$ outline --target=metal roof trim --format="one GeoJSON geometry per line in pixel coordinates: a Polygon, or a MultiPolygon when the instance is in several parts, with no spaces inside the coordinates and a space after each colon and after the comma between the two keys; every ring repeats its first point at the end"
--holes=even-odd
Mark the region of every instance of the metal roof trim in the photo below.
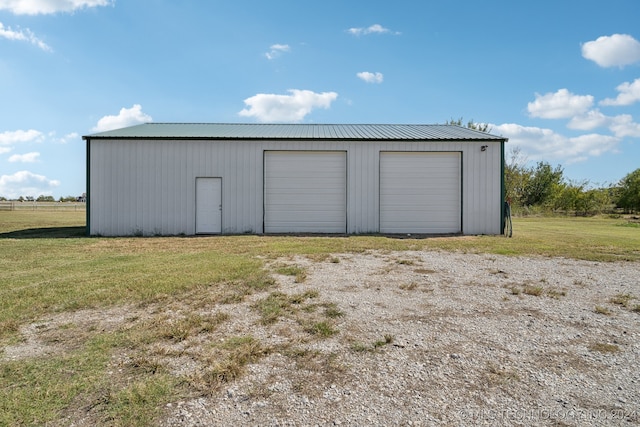
{"type": "Polygon", "coordinates": [[[430,124],[262,124],[240,123],[147,123],[83,136],[83,140],[96,139],[123,139],[168,140],[174,139],[225,140],[341,140],[358,141],[377,140],[397,141],[406,140],[420,141],[430,140],[507,141],[507,138],[455,125],[430,124]]]}

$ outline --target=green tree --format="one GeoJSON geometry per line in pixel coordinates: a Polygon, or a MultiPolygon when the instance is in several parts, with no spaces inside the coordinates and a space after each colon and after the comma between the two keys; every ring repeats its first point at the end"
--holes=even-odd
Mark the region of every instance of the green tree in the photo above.
{"type": "Polygon", "coordinates": [[[526,162],[526,158],[521,153],[520,148],[516,147],[510,150],[509,160],[505,162],[504,176],[505,192],[506,199],[513,205],[518,206],[522,206],[522,196],[524,193],[525,187],[530,178],[531,174],[530,170],[525,166],[526,162]]]}
{"type": "Polygon", "coordinates": [[[640,211],[640,169],[637,169],[625,176],[619,183],[619,191],[618,195],[617,206],[624,209],[627,212],[634,212],[640,211]]]}
{"type": "MultiPolygon", "coordinates": [[[[491,132],[491,129],[487,123],[476,123],[472,120],[467,122],[466,128],[472,129],[487,133],[491,132]]],[[[453,125],[462,126],[463,120],[462,116],[456,120],[452,119],[444,123],[448,125],[453,125]]]]}
{"type": "Polygon", "coordinates": [[[563,181],[563,169],[558,165],[554,170],[549,163],[540,161],[531,171],[531,175],[525,184],[521,200],[523,205],[528,206],[543,205],[550,200],[553,193],[561,188],[563,181]]]}
{"type": "Polygon", "coordinates": [[[589,181],[576,182],[570,181],[566,183],[564,181],[553,194],[551,203],[554,210],[564,211],[568,213],[573,212],[577,215],[585,215],[596,214],[604,212],[611,207],[611,193],[609,188],[598,188],[586,189],[589,185],[589,181]]]}

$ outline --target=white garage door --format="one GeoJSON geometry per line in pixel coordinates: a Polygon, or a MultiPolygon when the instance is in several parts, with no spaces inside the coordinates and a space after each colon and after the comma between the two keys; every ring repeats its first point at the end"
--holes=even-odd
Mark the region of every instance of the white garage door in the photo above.
{"type": "Polygon", "coordinates": [[[265,233],[315,232],[320,233],[346,233],[346,152],[302,151],[266,151],[265,155],[264,170],[265,175],[264,192],[264,223],[265,233]]]}
{"type": "Polygon", "coordinates": [[[380,233],[415,233],[436,234],[461,232],[461,156],[459,152],[380,152],[380,233]]]}

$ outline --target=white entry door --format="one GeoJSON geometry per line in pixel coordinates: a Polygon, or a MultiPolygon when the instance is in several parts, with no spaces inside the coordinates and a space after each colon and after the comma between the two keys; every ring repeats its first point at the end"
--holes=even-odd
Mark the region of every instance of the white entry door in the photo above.
{"type": "Polygon", "coordinates": [[[221,178],[196,178],[196,234],[212,234],[221,233],[222,217],[222,193],[221,178]]]}

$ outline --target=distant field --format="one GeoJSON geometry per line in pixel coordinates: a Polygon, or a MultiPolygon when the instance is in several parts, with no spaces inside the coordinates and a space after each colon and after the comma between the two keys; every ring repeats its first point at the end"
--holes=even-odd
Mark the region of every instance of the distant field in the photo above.
{"type": "MultiPolygon", "coordinates": [[[[257,290],[268,289],[272,282],[264,266],[265,260],[302,254],[313,259],[330,259],[331,254],[373,250],[394,251],[433,249],[469,253],[489,253],[516,256],[563,257],[606,262],[640,260],[640,228],[637,222],[622,218],[514,218],[514,236],[510,239],[500,236],[470,236],[427,238],[393,238],[384,236],[314,237],[284,236],[252,236],[85,238],[85,211],[0,211],[0,349],[19,340],[19,329],[47,316],[87,309],[104,309],[132,304],[142,306],[176,298],[196,304],[201,302],[197,293],[205,289],[211,304],[240,300],[257,290]]],[[[0,362],[0,425],[45,424],[56,421],[81,394],[98,395],[107,386],[106,367],[111,353],[128,351],[160,334],[157,324],[144,323],[137,328],[117,331],[75,331],[83,336],[67,353],[54,357],[0,362]]],[[[158,402],[171,401],[181,389],[168,375],[145,376],[143,370],[141,382],[133,389],[126,387],[110,397],[113,407],[109,406],[114,425],[142,425],[131,412],[132,401],[137,414],[153,417],[158,402]]],[[[195,325],[204,319],[191,319],[195,325]]]]}

